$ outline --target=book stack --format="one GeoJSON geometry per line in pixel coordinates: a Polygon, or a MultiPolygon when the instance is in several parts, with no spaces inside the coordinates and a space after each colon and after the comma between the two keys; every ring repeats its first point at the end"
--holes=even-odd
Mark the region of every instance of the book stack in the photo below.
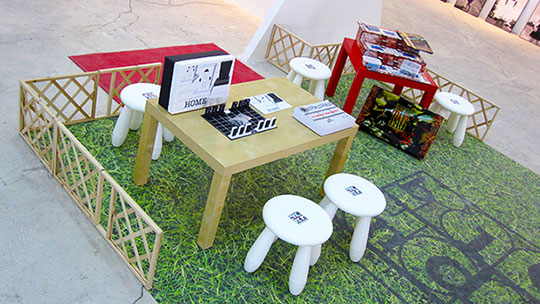
{"type": "Polygon", "coordinates": [[[294,108],[293,117],[319,135],[322,136],[343,130],[352,127],[355,123],[355,119],[350,115],[327,100],[320,102],[294,108]]]}
{"type": "Polygon", "coordinates": [[[363,55],[364,66],[368,69],[379,72],[417,80],[423,82],[421,75],[426,66],[425,62],[419,53],[422,51],[433,53],[428,43],[421,35],[404,33],[400,31],[393,31],[376,26],[363,23],[359,23],[359,27],[356,39],[358,45],[363,55]]]}

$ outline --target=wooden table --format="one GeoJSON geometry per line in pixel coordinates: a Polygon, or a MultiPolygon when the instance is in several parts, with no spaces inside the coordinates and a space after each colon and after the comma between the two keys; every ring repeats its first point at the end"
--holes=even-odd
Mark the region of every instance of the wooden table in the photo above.
{"type": "Polygon", "coordinates": [[[328,169],[327,176],[341,171],[358,128],[357,124],[348,129],[321,137],[304,126],[292,117],[293,107],[318,102],[319,100],[284,77],[231,85],[227,109],[233,101],[270,92],[274,92],[291,104],[292,108],[273,113],[265,117],[277,116],[277,128],[272,130],[231,141],[201,117],[205,110],[199,110],[171,115],[157,103],[157,99],[148,101],[146,107],[134,173],[134,182],[138,185],[146,184],[148,178],[155,135],[158,122],[160,122],[213,169],[214,173],[198,237],[198,243],[202,249],[210,248],[213,244],[232,174],[240,172],[334,141],[339,141],[328,169]]]}
{"type": "Polygon", "coordinates": [[[347,58],[349,58],[354,68],[356,73],[343,108],[344,111],[351,114],[365,78],[367,78],[394,84],[393,93],[400,95],[404,87],[414,88],[424,92],[420,102],[421,106],[427,109],[430,105],[436,92],[438,87],[426,70],[424,70],[423,75],[429,83],[426,83],[401,77],[369,70],[363,65],[362,52],[356,41],[349,38],[345,38],[339,53],[330,79],[326,91],[326,96],[334,96],[340,78],[347,58]]]}

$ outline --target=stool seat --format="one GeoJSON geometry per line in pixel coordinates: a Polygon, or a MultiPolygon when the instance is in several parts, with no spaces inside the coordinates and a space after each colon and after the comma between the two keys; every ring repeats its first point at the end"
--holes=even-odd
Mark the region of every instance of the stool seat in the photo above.
{"type": "Polygon", "coordinates": [[[147,83],[136,83],[138,84],[127,85],[120,93],[120,98],[123,104],[138,112],[145,112],[146,101],[149,99],[159,98],[160,86],[155,84],[147,83]]]}
{"type": "Polygon", "coordinates": [[[294,295],[300,294],[304,288],[308,278],[309,267],[317,264],[321,251],[321,245],[331,236],[333,228],[332,223],[324,209],[310,200],[294,195],[281,195],[268,200],[263,209],[263,218],[266,226],[249,250],[244,261],[244,269],[250,273],[258,269],[264,260],[272,244],[279,238],[298,247],[289,276],[289,291],[294,295]]]}
{"type": "Polygon", "coordinates": [[[304,57],[299,57],[292,59],[289,63],[290,68],[294,70],[299,74],[306,78],[317,80],[325,80],[330,78],[331,74],[331,70],[324,64],[316,60],[310,58],[304,57]]]}
{"type": "Polygon", "coordinates": [[[339,209],[356,217],[356,222],[349,249],[349,255],[352,261],[357,262],[361,259],[366,249],[370,226],[371,218],[378,215],[383,212],[386,206],[386,201],[384,195],[375,185],[363,178],[350,174],[342,173],[338,173],[327,178],[324,183],[325,198],[320,203],[332,220],[339,209]]]}
{"type": "Polygon", "coordinates": [[[437,92],[434,97],[435,102],[432,108],[433,112],[439,113],[442,107],[443,108],[451,113],[447,124],[446,129],[453,134],[453,146],[459,147],[463,141],[465,136],[467,121],[468,117],[474,113],[474,106],[467,100],[459,96],[449,92],[437,92]]]}
{"type": "Polygon", "coordinates": [[[332,223],[326,212],[316,204],[310,200],[294,195],[280,195],[269,200],[265,205],[263,209],[263,218],[268,228],[279,238],[289,243],[299,246],[312,246],[321,244],[328,240],[332,233],[332,223]]]}
{"type": "MultiPolygon", "coordinates": [[[[160,86],[155,84],[147,83],[136,83],[125,86],[120,93],[120,99],[124,105],[113,130],[111,141],[113,146],[118,147],[122,145],[126,138],[129,130],[137,130],[141,124],[143,115],[145,111],[146,103],[148,99],[154,99],[159,97],[160,91],[160,86]]],[[[152,160],[157,160],[160,155],[162,147],[162,138],[169,142],[174,139],[174,135],[168,130],[158,123],[152,156],[152,160]]]]}
{"type": "Polygon", "coordinates": [[[339,173],[331,176],[324,182],[324,190],[327,197],[340,209],[347,213],[357,216],[364,216],[373,217],[378,215],[383,212],[386,206],[386,201],[383,193],[374,185],[366,179],[351,174],[339,173]]]}
{"type": "Polygon", "coordinates": [[[311,79],[309,90],[311,94],[312,94],[320,100],[324,100],[324,93],[325,81],[331,77],[331,70],[324,64],[311,58],[303,57],[293,58],[289,63],[290,71],[287,78],[299,86],[301,86],[303,79],[306,78],[311,79]]]}
{"type": "Polygon", "coordinates": [[[468,101],[462,97],[448,92],[437,92],[434,98],[438,104],[447,110],[453,113],[460,115],[464,115],[468,116],[474,114],[474,106],[468,101]]]}

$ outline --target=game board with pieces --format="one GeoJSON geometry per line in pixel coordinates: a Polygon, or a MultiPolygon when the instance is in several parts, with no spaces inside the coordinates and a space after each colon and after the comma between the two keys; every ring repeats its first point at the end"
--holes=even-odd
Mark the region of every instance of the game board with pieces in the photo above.
{"type": "Polygon", "coordinates": [[[231,108],[226,110],[224,104],[207,107],[202,117],[227,137],[232,140],[258,133],[272,129],[277,128],[276,117],[266,119],[250,107],[250,99],[248,98],[242,100],[233,102],[231,108]]]}

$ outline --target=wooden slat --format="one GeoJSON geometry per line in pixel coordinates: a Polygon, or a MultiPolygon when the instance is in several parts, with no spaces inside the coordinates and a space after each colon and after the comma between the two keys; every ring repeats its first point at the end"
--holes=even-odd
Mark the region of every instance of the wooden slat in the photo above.
{"type": "MultiPolygon", "coordinates": [[[[83,74],[41,78],[20,82],[19,133],[30,147],[87,216],[120,256],[146,288],[151,289],[156,268],[163,232],[152,220],[114,180],[63,124],[78,121],[90,121],[100,117],[108,117],[119,113],[120,105],[111,105],[106,113],[97,115],[98,87],[99,73],[85,73],[83,74]],[[110,199],[110,205],[106,215],[110,219],[125,220],[128,234],[123,235],[119,224],[117,234],[110,224],[106,230],[101,224],[102,201],[110,199]],[[118,203],[123,210],[118,219],[115,213],[118,203]],[[110,189],[111,197],[105,197],[104,188],[110,189]],[[120,248],[126,241],[129,247],[120,248]],[[64,113],[68,110],[75,110],[71,113],[64,113]],[[116,244],[112,240],[122,240],[116,244]],[[74,118],[80,113],[81,118],[74,118]],[[81,80],[76,77],[87,77],[81,80]],[[87,106],[91,110],[84,110],[87,106]]],[[[126,67],[120,71],[113,69],[106,71],[114,74],[121,73],[125,79],[123,83],[129,83],[128,76],[141,73],[141,81],[148,81],[154,72],[157,80],[161,69],[161,64],[151,64],[151,69],[138,71],[136,67],[126,67]]]]}

